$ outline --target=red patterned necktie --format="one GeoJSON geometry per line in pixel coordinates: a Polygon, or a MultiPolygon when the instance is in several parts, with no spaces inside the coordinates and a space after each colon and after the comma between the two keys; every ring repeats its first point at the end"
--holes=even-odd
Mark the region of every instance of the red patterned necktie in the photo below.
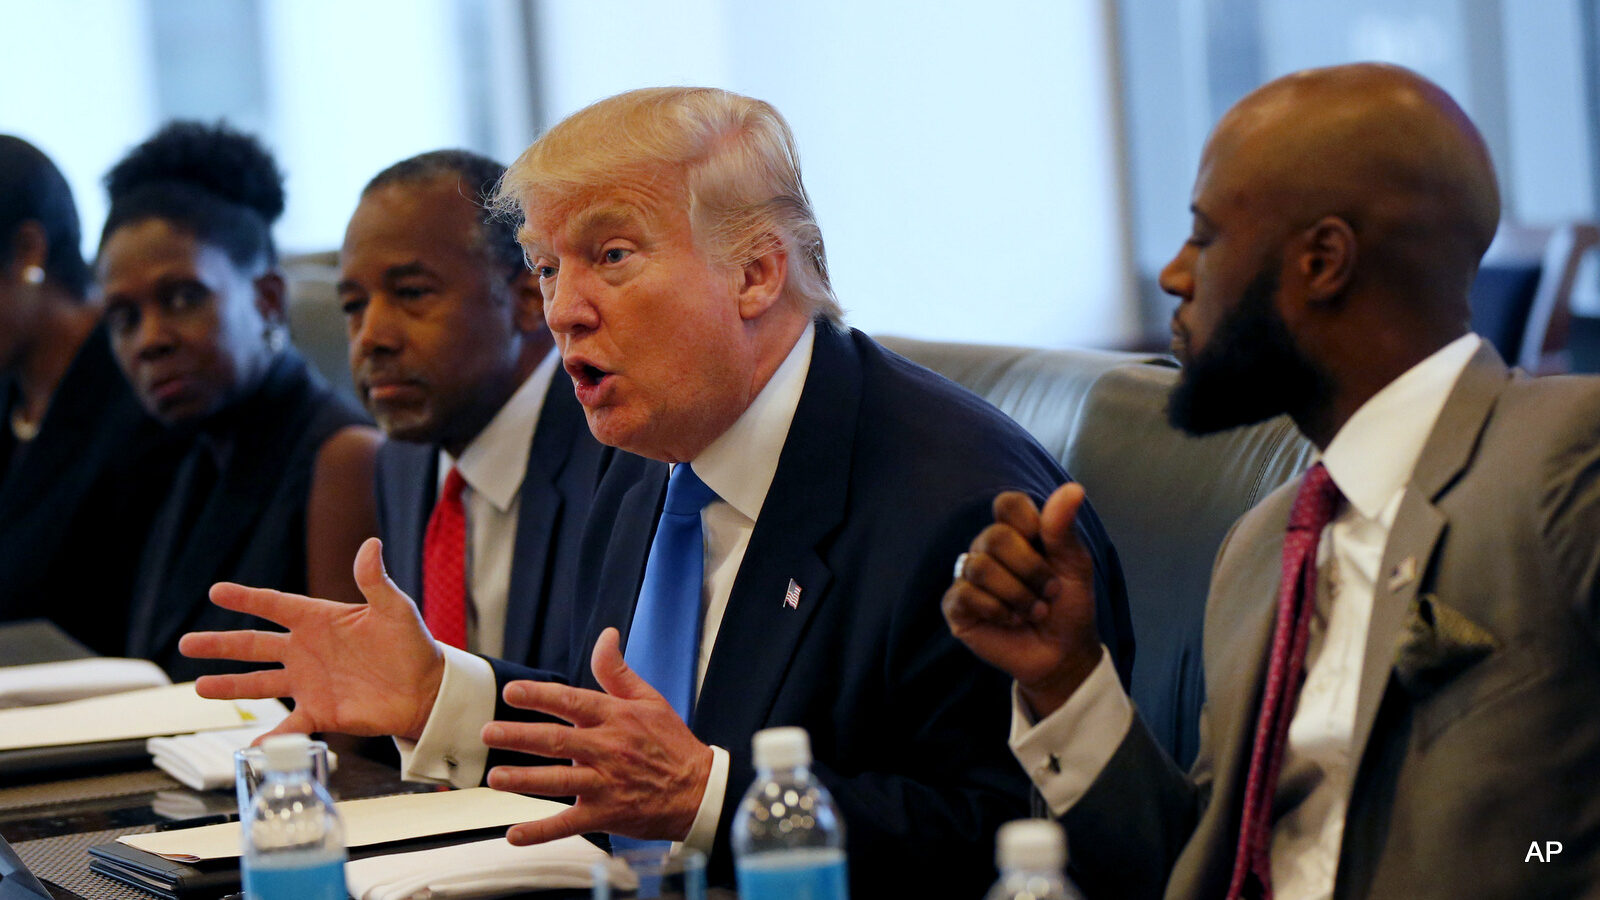
{"type": "Polygon", "coordinates": [[[432,512],[425,532],[423,571],[423,605],[425,624],[435,639],[455,647],[465,649],[467,632],[465,551],[466,547],[466,528],[462,494],[465,482],[457,467],[452,467],[432,512]]]}
{"type": "Polygon", "coordinates": [[[1258,717],[1246,789],[1235,864],[1227,896],[1229,900],[1273,898],[1270,857],[1273,801],[1289,730],[1304,677],[1310,622],[1314,614],[1317,579],[1317,552],[1321,534],[1332,519],[1341,495],[1322,463],[1318,463],[1305,473],[1292,508],[1282,555],[1282,572],[1269,666],[1258,717]]]}

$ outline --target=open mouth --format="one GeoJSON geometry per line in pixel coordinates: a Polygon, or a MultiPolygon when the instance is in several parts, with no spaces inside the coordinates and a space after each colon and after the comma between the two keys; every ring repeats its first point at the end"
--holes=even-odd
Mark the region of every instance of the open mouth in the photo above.
{"type": "Polygon", "coordinates": [[[580,361],[575,361],[565,367],[578,388],[591,388],[599,386],[611,373],[591,364],[580,361]]]}

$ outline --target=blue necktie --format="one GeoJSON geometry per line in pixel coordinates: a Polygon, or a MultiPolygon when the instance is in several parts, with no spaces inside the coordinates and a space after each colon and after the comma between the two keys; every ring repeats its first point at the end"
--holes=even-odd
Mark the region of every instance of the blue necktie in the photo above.
{"type": "MultiPolygon", "coordinates": [[[[704,564],[704,542],[700,510],[718,496],[699,479],[687,462],[673,468],[668,484],[664,506],[652,541],[624,655],[629,666],[667,699],[683,720],[688,723],[692,709],[698,656],[704,564]]],[[[668,841],[642,841],[614,835],[612,842],[616,850],[640,848],[667,851],[668,841]]]]}

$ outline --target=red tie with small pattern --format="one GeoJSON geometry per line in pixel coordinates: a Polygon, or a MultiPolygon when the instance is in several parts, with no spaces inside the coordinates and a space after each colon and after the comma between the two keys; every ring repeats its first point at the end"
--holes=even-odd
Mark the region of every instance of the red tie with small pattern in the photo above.
{"type": "Polygon", "coordinates": [[[1304,677],[1310,623],[1315,609],[1318,546],[1323,529],[1330,523],[1341,496],[1323,464],[1317,463],[1304,476],[1292,508],[1282,554],[1282,572],[1269,666],[1258,717],[1246,789],[1235,864],[1227,897],[1231,900],[1273,898],[1270,857],[1273,801],[1289,730],[1304,677]]]}
{"type": "Polygon", "coordinates": [[[462,494],[465,482],[457,467],[452,467],[432,512],[425,532],[423,574],[423,605],[425,624],[435,639],[455,647],[465,649],[467,632],[465,563],[466,529],[462,494]]]}

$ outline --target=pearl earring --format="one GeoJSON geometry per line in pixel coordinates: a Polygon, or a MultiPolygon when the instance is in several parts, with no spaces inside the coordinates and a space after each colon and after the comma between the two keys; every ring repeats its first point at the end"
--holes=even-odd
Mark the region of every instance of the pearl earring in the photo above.
{"type": "Polygon", "coordinates": [[[45,279],[45,272],[42,267],[35,265],[29,265],[23,269],[22,278],[25,283],[32,285],[38,285],[43,283],[45,279]]]}
{"type": "Polygon", "coordinates": [[[267,327],[264,335],[266,344],[269,352],[275,355],[280,354],[286,348],[288,341],[287,328],[280,324],[272,324],[267,327]]]}

